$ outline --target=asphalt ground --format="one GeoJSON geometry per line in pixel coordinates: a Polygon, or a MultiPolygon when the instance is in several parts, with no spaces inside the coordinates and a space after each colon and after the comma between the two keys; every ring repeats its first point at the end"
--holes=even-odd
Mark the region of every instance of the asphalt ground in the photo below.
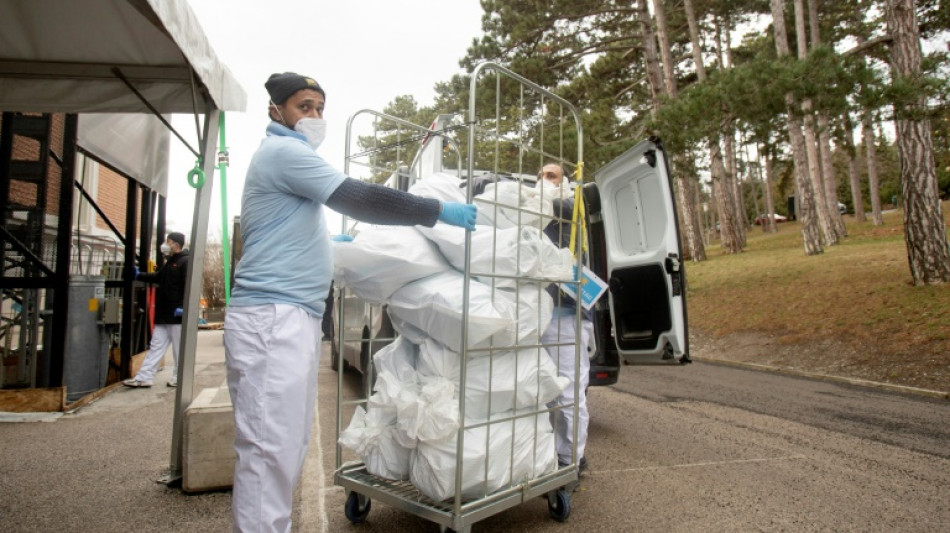
{"type": "MultiPolygon", "coordinates": [[[[950,445],[945,434],[950,413],[950,402],[823,379],[818,380],[700,362],[683,368],[622,372],[620,384],[591,390],[590,472],[572,498],[573,513],[564,524],[548,518],[548,503],[539,497],[475,523],[471,531],[945,531],[950,529],[950,445]],[[920,442],[909,439],[929,432],[930,436],[920,442]]],[[[230,531],[230,491],[188,494],[159,482],[169,463],[175,390],[165,386],[171,370],[167,366],[150,389],[117,388],[72,413],[29,416],[2,413],[0,424],[0,532],[230,531]]],[[[337,375],[329,366],[329,351],[325,344],[319,378],[318,413],[303,476],[295,497],[294,531],[435,532],[439,527],[403,510],[375,502],[366,523],[352,526],[344,515],[345,491],[334,484],[337,375]]],[[[195,391],[224,384],[223,331],[199,331],[195,391]]],[[[358,387],[357,374],[343,374],[345,391],[358,387]]]]}

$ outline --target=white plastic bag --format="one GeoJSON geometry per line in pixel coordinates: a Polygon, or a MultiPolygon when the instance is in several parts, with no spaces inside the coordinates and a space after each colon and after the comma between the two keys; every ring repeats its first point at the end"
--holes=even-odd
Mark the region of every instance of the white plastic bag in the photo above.
{"type": "Polygon", "coordinates": [[[419,196],[438,199],[442,201],[453,202],[466,202],[466,191],[460,188],[461,180],[457,177],[451,174],[441,172],[437,172],[423,178],[415,182],[408,190],[409,193],[419,196]]]}
{"type": "Polygon", "coordinates": [[[394,291],[410,282],[451,269],[436,247],[412,228],[392,226],[369,226],[358,234],[352,242],[337,243],[333,246],[335,279],[338,286],[348,287],[359,297],[371,303],[384,303],[394,291]]]}
{"type": "MultiPolygon", "coordinates": [[[[492,284],[492,276],[501,276],[494,279],[495,287],[513,287],[513,281],[503,276],[523,276],[563,281],[571,279],[573,262],[569,251],[560,249],[536,227],[512,227],[501,229],[481,225],[471,235],[471,261],[470,272],[486,284],[492,284]]],[[[434,243],[451,266],[460,271],[465,271],[465,229],[444,225],[437,225],[431,228],[417,227],[418,231],[434,243]]]]}
{"type": "Polygon", "coordinates": [[[386,479],[405,480],[409,478],[409,474],[411,450],[400,445],[395,438],[395,420],[392,413],[383,410],[371,409],[367,411],[361,406],[357,406],[348,428],[341,432],[339,439],[341,445],[357,453],[366,466],[369,473],[386,479]]]}
{"type": "Polygon", "coordinates": [[[401,432],[400,441],[406,443],[413,442],[435,444],[449,439],[459,428],[459,414],[456,396],[457,384],[445,378],[419,376],[417,385],[404,388],[395,405],[397,430],[401,432]]]}
{"type": "MultiPolygon", "coordinates": [[[[448,347],[460,350],[461,340],[464,276],[457,271],[451,270],[406,285],[392,294],[389,303],[389,314],[397,320],[408,323],[448,347]]],[[[476,346],[485,342],[493,335],[509,327],[511,320],[500,313],[493,305],[491,288],[472,279],[469,286],[468,315],[468,338],[470,346],[476,346]]]]}
{"type": "Polygon", "coordinates": [[[507,327],[493,336],[491,340],[493,348],[512,347],[516,345],[531,344],[537,344],[552,319],[554,303],[549,293],[540,284],[528,282],[518,282],[516,286],[517,290],[496,290],[494,294],[494,305],[497,311],[504,317],[508,319],[507,327]]]}
{"type": "Polygon", "coordinates": [[[546,187],[542,196],[542,189],[514,181],[503,181],[495,183],[491,183],[486,186],[483,193],[475,196],[475,203],[478,211],[477,224],[492,225],[499,228],[506,228],[516,226],[533,226],[540,229],[550,221],[553,214],[552,200],[559,197],[546,187]]]}
{"type": "MultiPolygon", "coordinates": [[[[526,408],[543,408],[547,403],[556,398],[569,383],[567,378],[558,376],[557,367],[543,348],[529,348],[516,351],[496,352],[484,357],[469,357],[466,372],[465,397],[465,420],[484,419],[491,414],[526,408]]],[[[430,340],[419,347],[417,370],[420,376],[439,376],[459,384],[461,359],[458,353],[447,349],[434,341],[430,340]]]]}
{"type": "MultiPolygon", "coordinates": [[[[532,479],[553,471],[557,466],[553,431],[547,414],[539,414],[464,430],[461,495],[464,500],[478,499],[503,488],[532,479]]],[[[413,451],[411,459],[410,480],[418,490],[433,500],[440,501],[454,497],[457,456],[457,431],[452,438],[437,444],[421,444],[413,451]]]]}
{"type": "Polygon", "coordinates": [[[390,312],[389,315],[391,324],[398,335],[405,338],[414,344],[418,345],[424,343],[428,337],[426,333],[417,327],[402,319],[398,316],[390,312]]]}
{"type": "Polygon", "coordinates": [[[418,356],[418,346],[403,336],[397,336],[391,343],[383,347],[373,355],[375,370],[377,375],[392,374],[398,382],[411,383],[415,378],[416,373],[415,369],[418,356]]]}

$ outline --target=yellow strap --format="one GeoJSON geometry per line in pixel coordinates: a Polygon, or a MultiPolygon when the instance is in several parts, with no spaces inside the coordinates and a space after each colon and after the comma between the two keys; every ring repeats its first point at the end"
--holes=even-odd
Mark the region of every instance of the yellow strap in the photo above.
{"type": "Polygon", "coordinates": [[[576,245],[579,231],[582,252],[587,252],[585,214],[581,189],[583,182],[583,162],[579,162],[577,166],[577,185],[574,191],[574,204],[572,218],[570,245],[569,249],[573,257],[577,257],[576,245]]]}

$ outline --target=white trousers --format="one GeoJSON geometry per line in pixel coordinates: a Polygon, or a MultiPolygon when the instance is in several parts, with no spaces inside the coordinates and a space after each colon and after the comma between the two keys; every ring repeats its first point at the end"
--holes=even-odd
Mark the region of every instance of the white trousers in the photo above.
{"type": "Polygon", "coordinates": [[[171,343],[173,356],[173,366],[172,381],[177,380],[178,372],[178,366],[179,347],[181,335],[181,324],[155,324],[148,353],[139,371],[134,378],[143,381],[153,381],[155,375],[169,345],[171,343]]]}
{"type": "MultiPolygon", "coordinates": [[[[560,316],[556,314],[548,328],[542,336],[541,340],[547,347],[548,352],[557,366],[559,375],[569,378],[570,383],[552,405],[565,406],[574,403],[575,375],[575,357],[576,353],[574,343],[578,336],[576,330],[576,316],[572,314],[560,316]]],[[[582,320],[580,362],[577,378],[579,389],[577,401],[578,412],[577,425],[577,454],[578,462],[585,454],[589,420],[586,397],[586,391],[589,381],[590,361],[587,348],[593,325],[590,321],[582,320]]],[[[552,421],[555,427],[556,448],[559,462],[567,464],[572,461],[572,446],[574,434],[574,408],[570,407],[556,410],[552,421]]]]}
{"type": "Polygon", "coordinates": [[[270,304],[260,306],[232,307],[227,310],[224,336],[228,384],[234,412],[236,428],[235,444],[236,458],[232,496],[233,532],[290,532],[293,493],[305,459],[315,407],[320,346],[318,334],[320,319],[295,306],[270,304]]]}

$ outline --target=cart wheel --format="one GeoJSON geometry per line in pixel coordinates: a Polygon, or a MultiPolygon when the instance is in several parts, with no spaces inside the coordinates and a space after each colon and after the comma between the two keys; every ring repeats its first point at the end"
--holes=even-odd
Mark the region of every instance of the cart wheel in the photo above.
{"type": "Polygon", "coordinates": [[[548,494],[549,515],[558,522],[565,522],[571,514],[571,508],[570,495],[566,489],[561,488],[548,494]]]}
{"type": "Polygon", "coordinates": [[[371,508],[371,500],[367,497],[365,497],[356,492],[350,492],[345,505],[345,516],[351,523],[356,524],[365,522],[371,508]]]}

